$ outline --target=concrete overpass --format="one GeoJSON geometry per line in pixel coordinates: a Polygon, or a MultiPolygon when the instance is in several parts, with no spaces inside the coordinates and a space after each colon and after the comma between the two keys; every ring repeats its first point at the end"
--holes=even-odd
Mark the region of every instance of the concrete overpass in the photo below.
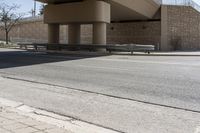
{"type": "Polygon", "coordinates": [[[80,28],[81,24],[93,24],[93,44],[106,44],[106,24],[112,21],[138,20],[151,19],[156,13],[160,6],[160,0],[36,0],[41,2],[46,3],[44,14],[44,21],[48,26],[48,43],[59,43],[59,25],[68,25],[68,44],[80,44],[80,28]]]}

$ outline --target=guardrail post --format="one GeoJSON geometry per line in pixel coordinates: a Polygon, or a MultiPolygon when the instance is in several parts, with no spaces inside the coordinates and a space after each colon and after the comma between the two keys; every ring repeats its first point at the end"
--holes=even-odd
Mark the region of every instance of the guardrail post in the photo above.
{"type": "Polygon", "coordinates": [[[38,48],[36,44],[32,44],[34,45],[34,48],[37,52],[38,50],[38,48]]]}
{"type": "Polygon", "coordinates": [[[130,48],[131,54],[132,56],[134,52],[133,44],[130,44],[130,48]]]}

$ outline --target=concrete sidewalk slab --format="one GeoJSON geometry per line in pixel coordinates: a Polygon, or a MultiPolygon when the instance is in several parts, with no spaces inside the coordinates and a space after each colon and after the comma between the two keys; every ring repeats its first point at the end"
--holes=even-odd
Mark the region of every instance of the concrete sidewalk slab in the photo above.
{"type": "Polygon", "coordinates": [[[114,131],[100,127],[84,122],[68,117],[63,116],[53,113],[38,109],[20,103],[19,106],[12,106],[17,104],[19,102],[11,101],[13,100],[8,100],[4,98],[0,98],[0,132],[7,133],[116,133],[118,132],[114,131]]]}
{"type": "MultiPolygon", "coordinates": [[[[72,132],[65,130],[67,129],[61,128],[59,127],[51,124],[45,123],[47,122],[42,122],[32,118],[26,115],[21,114],[16,112],[16,109],[14,112],[14,108],[13,106],[12,108],[12,104],[10,104],[11,106],[5,106],[1,104],[0,105],[0,132],[3,133],[56,133],[72,133],[72,132]]],[[[8,101],[6,100],[4,99],[4,101],[8,101]]],[[[12,102],[11,101],[9,102],[12,103],[12,102]]],[[[1,98],[0,100],[2,100],[1,98]]],[[[13,103],[15,103],[14,101],[13,103]]],[[[6,105],[8,105],[7,103],[6,105]]]]}

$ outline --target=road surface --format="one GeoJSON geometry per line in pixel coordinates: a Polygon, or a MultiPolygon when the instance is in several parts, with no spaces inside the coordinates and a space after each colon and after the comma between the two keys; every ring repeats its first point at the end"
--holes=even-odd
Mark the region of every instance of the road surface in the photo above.
{"type": "MultiPolygon", "coordinates": [[[[21,88],[9,90],[0,87],[1,91],[0,96],[24,102],[30,105],[40,108],[45,109],[66,115],[75,117],[79,119],[119,131],[124,132],[132,132],[133,130],[130,126],[134,123],[119,124],[120,120],[129,121],[126,119],[131,117],[131,111],[122,106],[121,110],[112,112],[115,108],[109,108],[112,110],[103,110],[103,106],[96,107],[103,102],[105,97],[122,100],[126,100],[132,102],[137,102],[160,107],[163,107],[196,113],[200,113],[200,56],[124,56],[120,55],[104,56],[89,56],[69,55],[65,56],[55,55],[48,55],[44,53],[32,53],[24,51],[1,49],[0,54],[0,73],[4,78],[26,82],[37,83],[43,85],[48,85],[56,87],[67,88],[65,89],[57,89],[55,93],[49,94],[47,90],[40,90],[39,88],[37,93],[32,90],[20,89],[21,88]],[[61,101],[62,97],[57,96],[58,91],[61,94],[70,93],[71,90],[71,95],[77,95],[72,93],[72,91],[77,91],[80,99],[76,100],[82,105],[75,104],[71,101],[61,101]],[[110,116],[115,116],[123,112],[123,109],[128,112],[124,112],[127,117],[121,117],[114,119],[110,116]],[[102,96],[103,101],[98,97],[97,99],[96,96],[102,96]],[[82,94],[80,93],[88,93],[89,95],[82,94]],[[91,103],[85,105],[85,102],[91,103]],[[99,112],[102,108],[103,112],[99,112]],[[31,95],[27,93],[33,93],[31,95]]],[[[111,100],[109,103],[111,106],[118,103],[111,100]]]]}

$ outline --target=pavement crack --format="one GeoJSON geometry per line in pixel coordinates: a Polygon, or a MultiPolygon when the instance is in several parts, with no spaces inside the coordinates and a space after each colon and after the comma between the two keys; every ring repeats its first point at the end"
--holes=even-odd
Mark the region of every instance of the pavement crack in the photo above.
{"type": "Polygon", "coordinates": [[[25,105],[25,103],[24,105],[23,103],[19,105],[14,108],[19,108],[25,105]]]}
{"type": "Polygon", "coordinates": [[[58,120],[63,121],[71,122],[73,118],[70,118],[70,120],[63,119],[59,118],[49,115],[42,113],[40,113],[36,111],[32,112],[37,115],[43,116],[51,118],[58,120]]]}
{"type": "MultiPolygon", "coordinates": [[[[70,123],[75,125],[78,126],[80,126],[74,122],[76,121],[85,122],[85,123],[93,125],[99,127],[107,129],[113,131],[120,133],[125,133],[125,132],[117,130],[112,128],[97,124],[84,120],[80,119],[70,116],[65,115],[60,113],[51,111],[50,113],[56,114],[64,117],[71,118],[69,120],[65,120],[61,119],[48,115],[34,111],[33,113],[37,115],[48,117],[59,120],[67,122],[71,122],[70,123]]],[[[41,110],[49,112],[50,111],[40,108],[39,109],[41,110]]]]}

